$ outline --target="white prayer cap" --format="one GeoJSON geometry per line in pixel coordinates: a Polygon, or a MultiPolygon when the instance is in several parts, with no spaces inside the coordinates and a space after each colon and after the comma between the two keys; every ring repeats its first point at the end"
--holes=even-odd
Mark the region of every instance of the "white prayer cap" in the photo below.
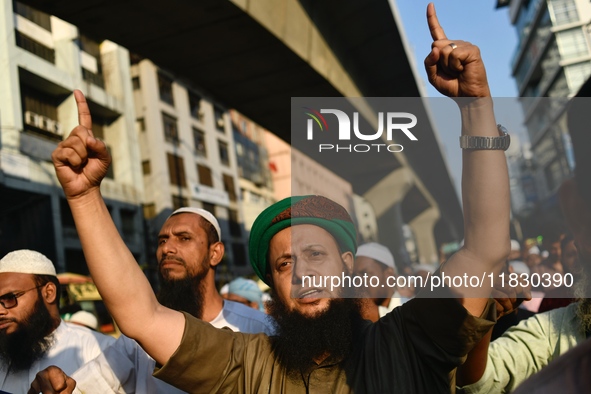
{"type": "Polygon", "coordinates": [[[392,254],[389,249],[385,246],[378,243],[372,242],[359,246],[357,250],[356,257],[364,256],[375,260],[389,267],[393,268],[396,273],[396,269],[394,259],[392,254]]]}
{"type": "Polygon", "coordinates": [[[539,255],[540,253],[539,247],[534,245],[534,246],[531,247],[528,252],[530,254],[534,254],[539,255]]]}
{"type": "Polygon", "coordinates": [[[98,330],[98,322],[96,317],[92,313],[82,310],[76,312],[70,317],[69,322],[79,324],[90,328],[94,330],[98,330]]]}
{"type": "Polygon", "coordinates": [[[521,250],[521,246],[519,242],[520,241],[514,240],[512,238],[511,243],[511,251],[519,251],[521,250]]]}
{"type": "Polygon", "coordinates": [[[221,241],[221,232],[219,224],[216,218],[208,211],[204,209],[192,207],[183,207],[174,211],[169,217],[169,218],[177,214],[184,213],[191,213],[196,214],[200,216],[208,222],[212,224],[216,231],[217,232],[219,241],[221,241]]]}
{"type": "Polygon", "coordinates": [[[418,264],[413,267],[413,272],[416,273],[423,271],[433,274],[436,271],[437,267],[433,264],[418,264]]]}
{"type": "Polygon", "coordinates": [[[19,273],[45,275],[49,275],[56,276],[55,268],[52,262],[47,257],[40,253],[32,250],[23,249],[11,252],[5,255],[0,261],[0,273],[19,273]]]}
{"type": "Polygon", "coordinates": [[[509,262],[509,265],[512,269],[514,273],[521,274],[529,274],[530,270],[526,263],[519,261],[516,260],[514,261],[509,262]]]}

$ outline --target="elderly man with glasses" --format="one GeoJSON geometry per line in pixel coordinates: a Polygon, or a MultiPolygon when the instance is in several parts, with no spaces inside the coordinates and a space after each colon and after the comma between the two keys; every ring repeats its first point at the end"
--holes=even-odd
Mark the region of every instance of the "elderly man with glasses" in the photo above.
{"type": "MultiPolygon", "coordinates": [[[[100,334],[79,326],[61,321],[59,310],[59,284],[54,266],[50,260],[42,254],[31,250],[19,250],[9,253],[0,260],[0,392],[17,393],[26,393],[38,372],[50,365],[57,365],[67,374],[71,374],[86,362],[96,357],[105,347],[114,342],[114,338],[100,334]]],[[[74,385],[71,379],[66,384],[74,385]]]]}

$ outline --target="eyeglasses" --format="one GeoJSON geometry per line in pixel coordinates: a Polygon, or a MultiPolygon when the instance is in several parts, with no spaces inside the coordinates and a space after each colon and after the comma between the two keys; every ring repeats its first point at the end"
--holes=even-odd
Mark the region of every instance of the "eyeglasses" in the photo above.
{"type": "Polygon", "coordinates": [[[6,309],[10,309],[16,307],[18,304],[18,300],[16,300],[27,292],[44,286],[46,285],[40,285],[26,290],[15,293],[7,293],[5,294],[0,296],[0,304],[6,309]]]}

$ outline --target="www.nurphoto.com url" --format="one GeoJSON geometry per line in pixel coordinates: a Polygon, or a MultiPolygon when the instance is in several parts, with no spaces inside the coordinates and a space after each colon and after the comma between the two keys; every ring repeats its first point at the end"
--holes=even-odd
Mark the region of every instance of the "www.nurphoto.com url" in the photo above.
{"type": "Polygon", "coordinates": [[[387,276],[384,282],[377,276],[370,276],[366,274],[359,276],[345,274],[339,275],[311,276],[303,275],[302,280],[302,287],[317,288],[329,288],[333,290],[339,288],[416,287],[430,287],[431,291],[440,287],[452,287],[457,288],[464,287],[481,288],[485,286],[496,287],[518,287],[551,288],[564,286],[571,287],[574,283],[573,275],[569,273],[564,274],[558,273],[534,273],[530,274],[522,273],[508,273],[502,272],[498,274],[483,272],[482,276],[464,274],[451,276],[441,273],[436,276],[429,273],[424,277],[419,275],[399,276],[387,276]]]}

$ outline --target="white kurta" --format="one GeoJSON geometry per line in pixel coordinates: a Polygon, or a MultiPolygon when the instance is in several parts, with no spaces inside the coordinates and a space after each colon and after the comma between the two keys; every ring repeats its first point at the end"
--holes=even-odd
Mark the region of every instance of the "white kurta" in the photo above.
{"type": "Polygon", "coordinates": [[[107,336],[93,331],[87,328],[72,324],[62,321],[55,331],[51,334],[53,337],[53,344],[45,356],[41,359],[35,362],[29,370],[16,372],[10,371],[10,366],[5,364],[0,364],[0,389],[5,392],[18,394],[27,392],[37,373],[51,365],[56,365],[62,369],[66,374],[70,375],[86,363],[101,354],[102,350],[106,348],[116,340],[113,337],[107,336]]]}
{"type": "MultiPolygon", "coordinates": [[[[97,394],[118,393],[122,394],[129,393],[153,394],[160,393],[183,393],[183,392],[152,376],[156,363],[134,340],[122,335],[116,342],[96,358],[82,367],[72,375],[77,384],[74,393],[97,394]]],[[[216,328],[228,327],[234,331],[249,333],[265,333],[272,336],[274,330],[271,318],[267,315],[257,310],[235,302],[225,300],[222,311],[211,323],[216,328]]]]}

